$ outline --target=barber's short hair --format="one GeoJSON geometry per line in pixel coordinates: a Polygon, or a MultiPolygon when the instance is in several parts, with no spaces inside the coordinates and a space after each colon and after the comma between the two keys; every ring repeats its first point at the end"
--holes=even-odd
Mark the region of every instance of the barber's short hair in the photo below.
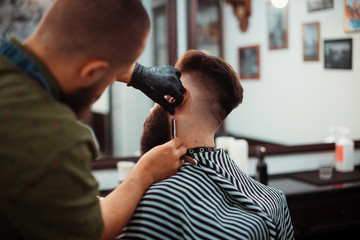
{"type": "Polygon", "coordinates": [[[218,57],[209,55],[203,52],[196,50],[189,50],[178,60],[175,66],[184,74],[190,74],[192,83],[193,83],[204,92],[204,99],[206,102],[206,111],[210,111],[212,115],[216,118],[219,124],[226,118],[228,114],[242,102],[243,96],[243,89],[240,83],[239,76],[227,62],[218,57]]]}
{"type": "Polygon", "coordinates": [[[143,39],[147,36],[150,25],[149,17],[145,9],[140,0],[57,0],[53,4],[38,27],[37,33],[48,43],[50,50],[55,52],[58,57],[73,57],[77,55],[89,58],[100,58],[106,60],[122,61],[127,63],[135,60],[138,49],[143,44],[143,39]]]}

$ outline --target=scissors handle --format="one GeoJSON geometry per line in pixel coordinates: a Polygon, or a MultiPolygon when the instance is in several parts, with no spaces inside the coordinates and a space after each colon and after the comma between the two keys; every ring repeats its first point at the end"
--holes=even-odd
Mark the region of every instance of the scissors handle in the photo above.
{"type": "Polygon", "coordinates": [[[186,155],[184,155],[180,157],[180,159],[186,161],[184,162],[188,162],[194,165],[197,165],[197,161],[193,158],[186,155]]]}

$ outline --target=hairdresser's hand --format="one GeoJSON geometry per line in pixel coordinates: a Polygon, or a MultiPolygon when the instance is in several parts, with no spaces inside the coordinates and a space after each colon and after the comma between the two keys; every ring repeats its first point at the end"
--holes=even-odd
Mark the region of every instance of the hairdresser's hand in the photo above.
{"type": "Polygon", "coordinates": [[[184,164],[184,160],[179,159],[186,153],[186,149],[179,138],[176,138],[162,145],[155,147],[143,155],[135,166],[133,170],[138,171],[142,179],[146,179],[150,187],[152,183],[168,178],[177,172],[180,167],[184,164]]]}
{"type": "Polygon", "coordinates": [[[178,106],[182,103],[183,99],[183,94],[185,93],[185,89],[181,83],[180,79],[181,73],[178,69],[170,66],[160,66],[148,68],[136,63],[136,65],[130,81],[128,85],[140,90],[144,93],[150,98],[154,101],[159,104],[167,110],[170,114],[174,114],[174,108],[178,106]],[[170,103],[164,98],[167,94],[172,97],[176,100],[170,103]]]}
{"type": "Polygon", "coordinates": [[[105,225],[104,231],[101,236],[101,239],[114,239],[116,235],[125,227],[133,214],[142,196],[152,183],[153,183],[166,178],[176,173],[180,166],[185,162],[179,158],[186,153],[186,149],[179,138],[176,138],[168,142],[152,149],[142,156],[136,165],[132,169],[124,181],[100,202],[101,212],[105,225]]]}

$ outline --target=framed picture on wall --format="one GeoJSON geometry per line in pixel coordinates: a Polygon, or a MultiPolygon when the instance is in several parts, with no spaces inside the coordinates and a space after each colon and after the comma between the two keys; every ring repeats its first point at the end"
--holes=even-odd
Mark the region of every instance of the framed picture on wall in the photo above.
{"type": "Polygon", "coordinates": [[[333,0],[308,0],[308,12],[310,12],[322,10],[326,9],[333,8],[333,0]]]}
{"type": "Polygon", "coordinates": [[[324,43],[324,50],[325,60],[324,64],[326,69],[352,69],[352,39],[337,39],[335,40],[325,40],[324,43]]]}
{"type": "Polygon", "coordinates": [[[359,31],[360,29],[360,1],[354,0],[345,0],[345,30],[346,32],[359,31]]]}
{"type": "Polygon", "coordinates": [[[241,47],[239,49],[239,54],[240,70],[240,74],[239,74],[241,79],[259,79],[260,77],[260,66],[259,61],[260,63],[259,56],[259,45],[255,45],[257,46],[241,47]]]}
{"type": "Polygon", "coordinates": [[[269,28],[269,49],[276,49],[287,48],[288,46],[288,7],[287,9],[288,4],[285,8],[276,8],[271,4],[269,2],[268,6],[269,28]]]}
{"type": "Polygon", "coordinates": [[[320,26],[320,22],[317,22],[313,23],[303,24],[302,28],[303,32],[303,60],[306,61],[319,61],[319,46],[320,32],[319,34],[320,26]]]}

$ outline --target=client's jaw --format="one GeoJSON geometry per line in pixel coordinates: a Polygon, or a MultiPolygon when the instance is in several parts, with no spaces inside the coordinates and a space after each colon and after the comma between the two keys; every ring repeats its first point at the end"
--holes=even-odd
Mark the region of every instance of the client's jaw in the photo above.
{"type": "Polygon", "coordinates": [[[143,129],[143,133],[141,139],[141,154],[145,154],[146,152],[159,145],[163,144],[167,142],[171,139],[170,134],[170,126],[169,121],[168,114],[165,109],[160,106],[156,104],[151,111],[150,115],[146,118],[143,129]]]}
{"type": "Polygon", "coordinates": [[[211,147],[215,147],[214,136],[216,129],[210,128],[207,123],[206,118],[197,113],[196,101],[192,97],[188,92],[188,96],[185,97],[182,105],[176,108],[174,115],[171,115],[159,105],[156,103],[150,114],[145,121],[143,133],[141,140],[141,154],[145,153],[154,147],[165,143],[171,140],[171,121],[174,117],[176,121],[176,135],[182,140],[183,144],[187,149],[204,146],[211,147]]]}

